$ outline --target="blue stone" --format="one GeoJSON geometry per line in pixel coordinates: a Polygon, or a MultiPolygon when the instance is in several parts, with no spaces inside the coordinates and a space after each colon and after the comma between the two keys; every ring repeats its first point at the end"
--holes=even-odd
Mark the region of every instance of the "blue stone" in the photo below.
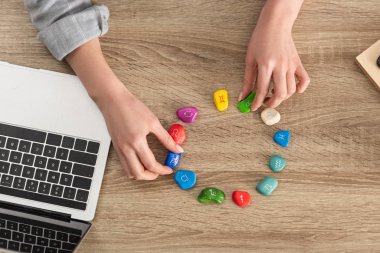
{"type": "Polygon", "coordinates": [[[280,130],[276,132],[273,138],[276,143],[283,147],[288,147],[290,139],[290,135],[291,135],[290,131],[286,130],[280,130]]]}
{"type": "Polygon", "coordinates": [[[174,153],[170,151],[168,151],[168,154],[164,164],[165,165],[173,169],[178,165],[181,158],[181,153],[174,153]]]}
{"type": "Polygon", "coordinates": [[[270,176],[267,176],[257,184],[256,189],[258,192],[265,196],[271,195],[273,191],[277,188],[278,184],[278,181],[274,178],[270,176]]]}
{"type": "Polygon", "coordinates": [[[274,155],[270,158],[269,162],[269,166],[272,171],[277,172],[281,172],[284,168],[286,165],[286,161],[282,156],[278,155],[274,155]]]}
{"type": "Polygon", "coordinates": [[[181,189],[185,190],[193,188],[196,182],[196,175],[193,171],[185,170],[177,170],[174,177],[175,182],[176,182],[181,189]]]}

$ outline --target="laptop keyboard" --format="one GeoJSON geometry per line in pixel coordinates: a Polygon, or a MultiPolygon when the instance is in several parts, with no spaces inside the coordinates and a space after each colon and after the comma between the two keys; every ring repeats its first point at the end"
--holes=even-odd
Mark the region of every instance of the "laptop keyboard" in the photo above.
{"type": "Polygon", "coordinates": [[[21,127],[0,123],[0,193],[47,203],[83,210],[85,211],[91,185],[100,144],[94,141],[21,127]]]}
{"type": "Polygon", "coordinates": [[[56,225],[34,220],[12,216],[13,215],[0,214],[0,248],[22,252],[45,253],[68,253],[73,251],[81,239],[81,231],[76,229],[56,225]]]}

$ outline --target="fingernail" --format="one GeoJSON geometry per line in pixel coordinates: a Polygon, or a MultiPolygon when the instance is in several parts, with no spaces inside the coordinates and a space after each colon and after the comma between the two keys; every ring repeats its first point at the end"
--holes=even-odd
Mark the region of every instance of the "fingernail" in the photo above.
{"type": "Polygon", "coordinates": [[[177,151],[179,151],[179,153],[183,153],[184,151],[184,150],[181,146],[177,145],[176,146],[177,151]]]}
{"type": "Polygon", "coordinates": [[[238,97],[238,101],[239,103],[242,99],[242,92],[241,92],[238,97]]]}
{"type": "Polygon", "coordinates": [[[169,175],[173,173],[173,170],[172,170],[166,175],[169,175]]]}

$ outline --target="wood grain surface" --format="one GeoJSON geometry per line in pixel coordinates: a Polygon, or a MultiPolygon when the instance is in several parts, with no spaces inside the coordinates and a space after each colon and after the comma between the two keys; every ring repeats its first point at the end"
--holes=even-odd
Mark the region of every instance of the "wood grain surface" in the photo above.
{"type": "MultiPolygon", "coordinates": [[[[109,0],[103,2],[110,8],[109,33],[101,39],[105,55],[111,66],[129,89],[148,105],[166,127],[176,122],[175,110],[181,106],[194,105],[200,109],[200,115],[195,124],[185,126],[189,137],[184,145],[185,152],[179,168],[195,170],[198,177],[197,187],[188,191],[179,190],[170,175],[151,182],[130,181],[124,175],[113,148],[110,153],[93,228],[81,246],[80,252],[380,252],[380,95],[354,62],[355,57],[380,38],[380,1],[328,0],[306,0],[294,28],[294,39],[302,60],[311,77],[311,85],[305,94],[294,96],[279,107],[283,120],[271,128],[262,123],[259,113],[241,114],[236,110],[236,101],[242,82],[246,47],[264,1],[232,0],[195,0],[189,1],[167,0],[133,0],[129,1],[109,0]],[[195,200],[201,189],[208,186],[215,186],[225,191],[228,199],[221,205],[201,205],[195,200]],[[278,190],[270,197],[259,196],[254,186],[266,175],[273,175],[280,180],[278,190]],[[213,105],[212,94],[217,88],[227,88],[230,96],[230,108],[225,112],[218,112],[213,105]],[[250,191],[253,201],[250,207],[243,209],[232,204],[231,193],[237,189],[250,191]],[[271,138],[277,129],[288,129],[292,131],[291,147],[285,149],[275,145],[271,138]],[[268,158],[275,153],[283,155],[289,161],[283,173],[275,174],[268,169],[268,158]]],[[[39,41],[21,1],[0,1],[0,60],[32,67],[72,73],[67,64],[56,61],[39,41]]],[[[158,160],[164,161],[165,149],[152,137],[150,141],[158,160]]]]}

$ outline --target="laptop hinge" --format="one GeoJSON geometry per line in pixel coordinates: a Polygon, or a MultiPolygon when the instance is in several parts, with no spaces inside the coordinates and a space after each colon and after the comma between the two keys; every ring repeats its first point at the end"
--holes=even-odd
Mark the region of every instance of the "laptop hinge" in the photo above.
{"type": "Polygon", "coordinates": [[[0,206],[1,208],[10,209],[16,211],[32,214],[47,218],[55,219],[63,221],[68,222],[71,220],[71,216],[72,215],[63,213],[47,210],[34,207],[27,206],[3,201],[0,200],[0,206]]]}

